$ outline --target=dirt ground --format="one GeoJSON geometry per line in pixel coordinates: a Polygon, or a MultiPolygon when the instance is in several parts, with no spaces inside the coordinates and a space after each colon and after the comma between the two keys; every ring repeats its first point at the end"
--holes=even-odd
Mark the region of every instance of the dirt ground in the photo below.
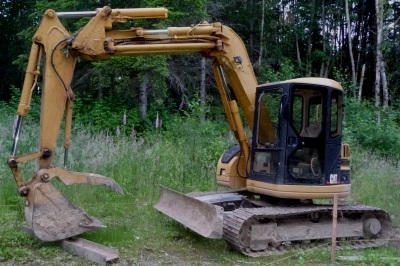
{"type": "Polygon", "coordinates": [[[394,226],[393,231],[390,243],[392,243],[390,244],[397,248],[400,248],[400,227],[395,227],[394,226]]]}

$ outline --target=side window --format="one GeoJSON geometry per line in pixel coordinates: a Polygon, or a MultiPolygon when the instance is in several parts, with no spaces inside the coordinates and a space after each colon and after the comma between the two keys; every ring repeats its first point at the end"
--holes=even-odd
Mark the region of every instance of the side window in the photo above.
{"type": "Polygon", "coordinates": [[[277,135],[275,131],[279,129],[279,119],[281,111],[281,106],[282,90],[280,89],[263,92],[260,96],[259,101],[259,117],[258,126],[257,145],[263,146],[275,143],[277,135]]]}
{"type": "Polygon", "coordinates": [[[323,111],[324,96],[320,90],[308,87],[300,87],[295,89],[293,98],[292,103],[292,122],[293,126],[300,136],[310,138],[317,138],[322,131],[323,115],[324,109],[323,111]]]}
{"type": "Polygon", "coordinates": [[[342,126],[341,128],[342,119],[341,121],[342,113],[342,95],[339,91],[335,91],[332,93],[331,102],[331,118],[330,133],[332,137],[333,137],[337,136],[341,134],[342,126]]]}
{"type": "Polygon", "coordinates": [[[302,129],[303,111],[303,97],[299,95],[295,95],[293,99],[292,112],[292,122],[295,129],[298,133],[300,133],[302,129]]]}
{"type": "Polygon", "coordinates": [[[319,125],[321,124],[322,120],[322,96],[314,96],[310,98],[309,105],[309,115],[308,126],[319,125]]]}
{"type": "Polygon", "coordinates": [[[258,100],[258,110],[257,133],[252,137],[256,138],[256,148],[253,155],[252,170],[256,173],[261,175],[276,176],[279,168],[279,155],[280,151],[279,146],[279,137],[280,119],[282,111],[282,99],[283,91],[280,87],[275,89],[271,89],[264,91],[260,94],[258,100]]]}

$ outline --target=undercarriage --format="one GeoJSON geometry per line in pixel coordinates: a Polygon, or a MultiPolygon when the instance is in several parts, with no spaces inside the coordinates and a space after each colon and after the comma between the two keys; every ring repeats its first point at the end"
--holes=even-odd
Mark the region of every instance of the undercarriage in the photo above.
{"type": "MultiPolygon", "coordinates": [[[[316,204],[310,201],[298,200],[284,200],[270,197],[255,195],[247,191],[190,193],[186,195],[162,187],[162,195],[156,208],[197,233],[210,238],[222,238],[232,247],[245,255],[253,257],[262,256],[267,256],[278,253],[284,253],[292,250],[305,249],[316,246],[329,247],[332,240],[332,232],[333,206],[316,204]],[[179,208],[174,208],[178,201],[179,208]],[[212,231],[211,235],[204,234],[212,231]]],[[[392,230],[391,221],[389,215],[379,208],[361,205],[339,205],[337,213],[337,249],[357,249],[375,247],[387,244],[392,230]]]]}

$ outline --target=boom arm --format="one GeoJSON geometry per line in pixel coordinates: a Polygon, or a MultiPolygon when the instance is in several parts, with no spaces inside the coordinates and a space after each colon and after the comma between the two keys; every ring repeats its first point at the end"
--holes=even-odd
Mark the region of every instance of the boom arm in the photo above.
{"type": "MultiPolygon", "coordinates": [[[[80,55],[89,59],[103,59],[115,55],[129,56],[133,55],[201,53],[205,58],[211,58],[213,71],[229,125],[241,147],[242,157],[240,169],[246,169],[245,163],[249,157],[248,150],[248,139],[243,128],[237,104],[241,107],[248,125],[252,130],[254,121],[255,91],[258,84],[248,55],[244,44],[240,37],[230,28],[219,23],[210,24],[206,22],[190,27],[171,27],[161,30],[148,30],[141,28],[134,28],[124,31],[114,31],[108,28],[112,20],[119,20],[109,15],[105,21],[101,16],[96,16],[81,32],[72,44],[73,49],[77,49],[80,55]],[[104,46],[98,46],[97,50],[87,47],[96,47],[96,43],[104,42],[104,46]],[[91,33],[99,34],[90,38],[83,37],[91,33]],[[229,85],[234,95],[230,95],[229,85]]],[[[262,126],[267,139],[273,139],[275,131],[266,109],[266,122],[262,126]]],[[[115,12],[106,7],[99,11],[107,14],[115,12]]],[[[246,172],[240,174],[246,177],[246,172]]]]}
{"type": "MultiPolygon", "coordinates": [[[[257,82],[245,47],[239,36],[230,28],[219,23],[210,24],[206,22],[190,27],[171,27],[160,30],[148,30],[141,28],[133,28],[129,30],[119,31],[111,30],[112,22],[121,18],[112,16],[115,12],[106,7],[98,11],[98,15],[90,21],[87,25],[76,37],[71,45],[71,49],[75,51],[81,56],[90,60],[101,60],[120,55],[125,56],[155,54],[176,54],[199,53],[213,61],[213,70],[230,127],[241,145],[245,162],[248,157],[248,145],[239,114],[234,100],[229,97],[228,83],[232,89],[234,95],[242,109],[248,125],[252,128],[253,124],[255,93],[257,82]]],[[[154,13],[159,15],[158,9],[154,9],[154,13]]]]}
{"type": "MultiPolygon", "coordinates": [[[[149,30],[141,28],[132,28],[128,30],[112,30],[113,23],[121,23],[128,19],[159,18],[167,18],[167,10],[162,8],[126,9],[122,10],[105,7],[93,12],[56,13],[52,10],[46,10],[39,27],[34,36],[21,98],[18,108],[17,127],[14,136],[13,148],[8,162],[21,195],[27,197],[26,212],[27,220],[37,235],[48,229],[41,227],[43,222],[34,223],[38,216],[46,216],[49,211],[41,208],[49,198],[60,198],[55,188],[47,182],[54,176],[66,184],[92,183],[105,185],[117,192],[122,192],[121,188],[112,180],[102,176],[90,174],[69,172],[52,166],[52,161],[63,116],[66,116],[64,144],[67,156],[71,135],[72,107],[74,96],[71,86],[76,61],[78,57],[93,61],[106,60],[114,56],[129,56],[153,54],[179,54],[200,53],[205,57],[211,59],[213,71],[230,128],[234,133],[241,147],[240,169],[246,169],[245,162],[249,159],[248,142],[239,113],[238,104],[242,109],[243,113],[249,127],[253,127],[255,100],[255,94],[257,83],[250,61],[243,42],[233,30],[219,23],[210,24],[205,22],[189,27],[170,27],[166,29],[149,30]],[[32,92],[36,85],[41,70],[42,58],[44,65],[43,86],[40,127],[39,150],[32,154],[17,156],[18,137],[23,117],[27,115],[30,108],[32,92]],[[95,16],[74,36],[70,35],[57,17],[68,17],[95,16]],[[38,170],[31,180],[25,183],[17,164],[30,160],[38,159],[38,170]],[[40,227],[35,230],[36,224],[40,227]]],[[[67,200],[63,198],[63,208],[57,208],[63,212],[66,208],[71,210],[67,215],[83,217],[77,219],[92,220],[86,227],[102,227],[92,218],[68,205],[67,200]]],[[[74,235],[88,230],[82,230],[79,223],[69,233],[53,236],[50,232],[40,237],[44,240],[56,240],[74,235]]],[[[265,123],[267,138],[274,135],[274,129],[270,121],[265,123]]],[[[48,215],[47,219],[57,219],[48,215]]],[[[244,171],[240,176],[246,176],[244,171]]]]}

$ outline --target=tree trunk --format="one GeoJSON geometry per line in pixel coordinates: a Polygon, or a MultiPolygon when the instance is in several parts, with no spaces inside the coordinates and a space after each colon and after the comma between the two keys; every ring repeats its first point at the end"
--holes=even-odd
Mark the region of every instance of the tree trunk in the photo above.
{"type": "Polygon", "coordinates": [[[382,39],[381,32],[380,15],[379,0],[375,0],[376,17],[377,33],[376,57],[376,67],[374,88],[375,96],[375,106],[378,107],[380,106],[380,63],[382,54],[381,47],[381,37],[382,39]]]}
{"type": "Polygon", "coordinates": [[[109,78],[110,82],[109,95],[110,95],[114,96],[115,94],[115,73],[110,73],[109,78]]]}
{"type": "Polygon", "coordinates": [[[264,33],[264,29],[265,11],[265,0],[262,0],[262,11],[261,22],[260,39],[259,57],[258,60],[258,67],[261,67],[262,60],[263,54],[263,45],[264,33]]]}
{"type": "Polygon", "coordinates": [[[206,102],[206,65],[206,59],[203,57],[201,60],[201,73],[200,90],[200,103],[202,107],[204,107],[206,102]]]}
{"type": "Polygon", "coordinates": [[[386,74],[384,62],[383,58],[382,43],[383,21],[383,5],[379,0],[375,0],[376,16],[377,29],[376,62],[376,78],[374,86],[375,92],[375,102],[376,108],[380,106],[380,88],[382,85],[383,106],[385,110],[388,105],[389,98],[388,97],[388,92],[386,74]]]}
{"type": "Polygon", "coordinates": [[[330,23],[326,22],[326,24],[330,24],[328,29],[328,25],[325,26],[327,27],[326,34],[326,46],[329,51],[327,55],[326,54],[327,59],[325,63],[325,69],[322,77],[327,78],[334,62],[334,51],[337,51],[336,47],[337,35],[337,30],[336,32],[337,26],[337,20],[331,18],[331,19],[330,23]]]}
{"type": "Polygon", "coordinates": [[[387,81],[386,75],[385,64],[384,59],[383,61],[382,59],[380,68],[381,72],[381,80],[382,88],[383,104],[383,108],[386,109],[387,109],[389,101],[389,97],[387,81]]]}
{"type": "MultiPolygon", "coordinates": [[[[361,63],[361,60],[365,60],[365,58],[361,58],[363,51],[365,51],[365,46],[363,46],[363,42],[364,44],[366,39],[364,34],[365,30],[365,15],[366,5],[365,1],[359,1],[359,9],[361,13],[356,20],[354,31],[355,31],[354,38],[352,39],[356,42],[357,52],[356,50],[357,56],[357,60],[355,63],[356,77],[358,77],[358,72],[361,65],[361,72],[362,70],[362,65],[360,64],[365,65],[361,63]]],[[[363,82],[360,78],[360,83],[363,82]]]]}
{"type": "Polygon", "coordinates": [[[140,85],[139,98],[139,107],[140,111],[141,119],[144,120],[147,118],[147,104],[148,85],[149,81],[148,78],[148,74],[144,74],[142,77],[142,81],[140,85]]]}
{"type": "MultiPolygon", "coordinates": [[[[253,63],[255,61],[253,61],[255,57],[253,56],[254,46],[254,37],[253,39],[254,31],[254,19],[250,19],[249,22],[249,32],[250,30],[249,40],[250,58],[253,63]]],[[[254,2],[253,0],[249,0],[248,3],[248,7],[250,11],[250,12],[254,12],[254,2]]]]}
{"type": "MultiPolygon", "coordinates": [[[[322,53],[324,57],[326,53],[326,47],[327,43],[326,39],[327,39],[326,35],[327,35],[326,29],[325,12],[325,5],[324,0],[322,0],[321,7],[322,5],[322,43],[323,47],[322,48],[322,53]]],[[[322,60],[321,66],[320,69],[319,77],[324,77],[325,67],[325,56],[322,60]]]]}
{"type": "MultiPolygon", "coordinates": [[[[102,100],[103,98],[103,84],[105,83],[101,82],[100,83],[98,86],[98,100],[102,100]]],[[[99,79],[101,79],[101,76],[99,75],[100,76],[99,79]]]]}
{"type": "MultiPolygon", "coordinates": [[[[356,75],[355,66],[352,48],[351,28],[351,25],[349,13],[349,9],[348,0],[345,0],[345,7],[347,26],[347,30],[349,50],[350,59],[351,63],[352,77],[352,81],[354,88],[356,87],[356,83],[357,79],[356,75]]],[[[354,93],[355,95],[355,90],[354,93]]]]}
{"type": "Polygon", "coordinates": [[[296,34],[296,49],[297,59],[299,70],[299,71],[302,77],[304,75],[303,71],[301,58],[298,39],[298,34],[296,34]]]}
{"type": "Polygon", "coordinates": [[[307,44],[307,55],[306,72],[306,76],[311,76],[312,72],[312,55],[311,57],[312,49],[312,37],[313,27],[315,16],[315,0],[312,0],[311,3],[311,8],[310,13],[311,11],[309,28],[310,26],[307,44]]]}
{"type": "Polygon", "coordinates": [[[362,89],[364,80],[365,70],[366,66],[365,68],[365,64],[363,64],[361,72],[360,82],[359,86],[358,99],[360,102],[362,95],[362,89]]]}

